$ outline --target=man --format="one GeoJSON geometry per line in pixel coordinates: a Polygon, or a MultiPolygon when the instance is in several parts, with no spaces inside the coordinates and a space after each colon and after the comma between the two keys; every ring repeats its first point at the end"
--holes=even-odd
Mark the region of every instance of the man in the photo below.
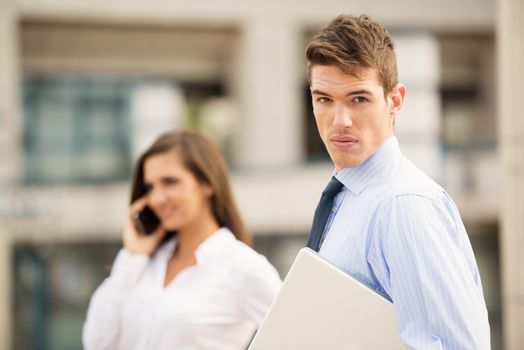
{"type": "Polygon", "coordinates": [[[479,273],[468,237],[455,204],[442,188],[418,169],[401,153],[394,131],[395,117],[402,107],[406,89],[398,82],[395,51],[391,37],[383,27],[366,16],[339,16],[320,32],[309,45],[306,52],[309,68],[310,87],[315,118],[320,135],[335,166],[335,192],[326,224],[319,219],[320,204],[316,212],[308,246],[318,251],[321,256],[394,302],[400,338],[412,349],[490,349],[490,331],[479,273]]]}

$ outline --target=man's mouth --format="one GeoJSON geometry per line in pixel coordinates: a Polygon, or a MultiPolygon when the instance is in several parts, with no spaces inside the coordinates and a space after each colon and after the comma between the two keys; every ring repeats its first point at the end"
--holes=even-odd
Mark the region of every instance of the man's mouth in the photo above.
{"type": "Polygon", "coordinates": [[[349,148],[355,146],[359,141],[355,138],[351,136],[345,135],[338,135],[330,138],[331,143],[337,147],[342,148],[349,148]]]}

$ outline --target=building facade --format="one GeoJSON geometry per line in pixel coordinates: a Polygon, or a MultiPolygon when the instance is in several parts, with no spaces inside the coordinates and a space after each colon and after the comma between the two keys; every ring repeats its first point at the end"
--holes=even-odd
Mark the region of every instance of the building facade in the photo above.
{"type": "MultiPolygon", "coordinates": [[[[119,244],[121,222],[127,206],[130,173],[136,156],[162,131],[174,128],[197,128],[209,134],[222,147],[232,171],[235,194],[248,225],[255,235],[256,246],[285,274],[296,251],[304,243],[318,197],[332,170],[318,137],[309,105],[304,47],[315,31],[338,13],[366,13],[385,24],[393,34],[398,52],[400,78],[408,88],[407,100],[396,124],[398,138],[407,156],[444,186],[456,200],[473,242],[482,277],[492,325],[493,348],[518,349],[524,345],[517,330],[523,319],[524,283],[506,284],[519,273],[511,268],[522,261],[515,252],[522,248],[522,218],[503,212],[523,208],[522,203],[510,198],[524,197],[521,178],[509,174],[522,142],[522,124],[516,128],[512,110],[497,109],[495,86],[511,86],[512,74],[496,74],[495,57],[507,58],[516,54],[509,47],[496,45],[495,38],[517,37],[523,28],[497,26],[508,12],[494,10],[501,5],[490,0],[456,2],[447,0],[422,4],[413,0],[398,3],[358,1],[312,1],[306,6],[298,1],[249,3],[237,1],[122,2],[45,0],[0,0],[0,281],[0,330],[1,348],[80,348],[78,333],[93,284],[101,280],[119,244]],[[510,176],[516,189],[501,191],[500,182],[510,176]],[[495,131],[501,119],[505,130],[518,130],[517,134],[495,131]],[[71,338],[59,337],[68,329],[71,338]],[[499,257],[499,241],[504,246],[499,257]],[[499,167],[502,158],[507,166],[499,167]]],[[[503,0],[505,10],[514,6],[523,13],[516,0],[503,0]]]]}

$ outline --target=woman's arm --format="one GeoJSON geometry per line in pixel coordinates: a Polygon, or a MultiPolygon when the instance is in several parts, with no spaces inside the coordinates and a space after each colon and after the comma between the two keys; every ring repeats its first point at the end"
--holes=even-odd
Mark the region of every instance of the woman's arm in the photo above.
{"type": "Polygon", "coordinates": [[[133,216],[144,208],[146,200],[142,198],[133,203],[129,209],[124,225],[123,240],[124,247],[119,253],[116,259],[110,276],[100,285],[92,296],[83,330],[83,342],[85,350],[94,349],[118,349],[118,341],[121,330],[122,309],[128,297],[134,289],[145,270],[151,254],[155,251],[165,234],[164,228],[160,227],[154,232],[146,236],[138,233],[133,221],[133,216]]]}
{"type": "Polygon", "coordinates": [[[138,254],[130,254],[123,248],[119,253],[115,261],[111,274],[97,289],[91,298],[82,335],[84,348],[87,350],[94,349],[98,350],[107,349],[117,349],[120,332],[122,309],[128,296],[136,285],[146,266],[149,259],[148,255],[138,254]]]}

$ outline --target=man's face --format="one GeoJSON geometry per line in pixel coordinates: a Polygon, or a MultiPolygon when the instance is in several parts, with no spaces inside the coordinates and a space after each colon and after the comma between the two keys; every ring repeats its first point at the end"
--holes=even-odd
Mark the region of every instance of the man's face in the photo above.
{"type": "Polygon", "coordinates": [[[402,106],[405,90],[404,86],[398,83],[385,98],[383,88],[374,69],[366,68],[361,70],[359,78],[344,72],[336,66],[314,65],[311,70],[311,91],[314,114],[320,135],[335,166],[337,173],[345,168],[358,166],[371,156],[384,141],[393,134],[393,125],[395,116],[402,106]]]}

